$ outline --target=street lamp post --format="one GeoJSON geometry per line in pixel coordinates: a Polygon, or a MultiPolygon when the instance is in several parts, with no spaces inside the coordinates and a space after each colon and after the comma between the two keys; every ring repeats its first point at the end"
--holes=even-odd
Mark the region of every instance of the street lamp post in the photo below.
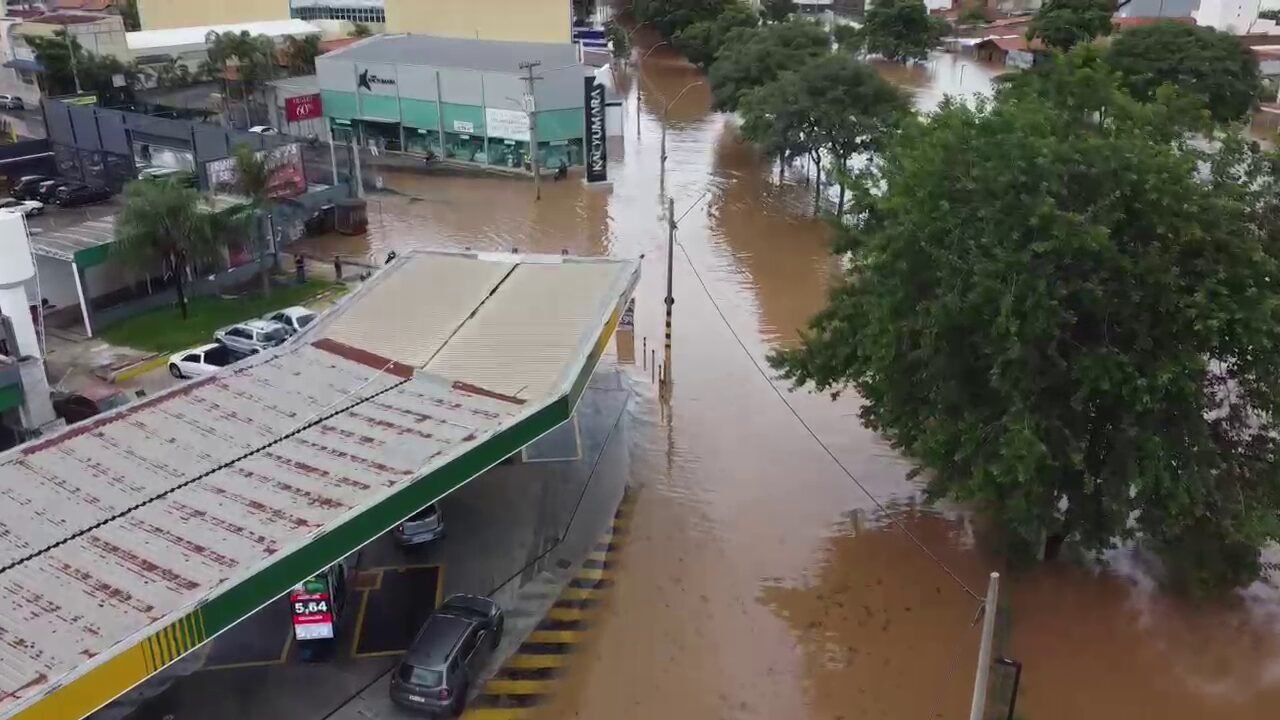
{"type": "Polygon", "coordinates": [[[665,166],[667,157],[666,144],[667,133],[668,113],[671,108],[686,92],[694,87],[704,85],[703,81],[696,81],[687,85],[676,95],[674,99],[667,103],[663,111],[660,157],[660,186],[665,189],[665,166]]]}
{"type": "Polygon", "coordinates": [[[641,138],[640,129],[640,84],[639,80],[645,79],[643,71],[643,63],[654,50],[670,43],[664,40],[650,47],[648,51],[642,56],[636,67],[637,72],[636,95],[636,128],[637,140],[641,138]]]}

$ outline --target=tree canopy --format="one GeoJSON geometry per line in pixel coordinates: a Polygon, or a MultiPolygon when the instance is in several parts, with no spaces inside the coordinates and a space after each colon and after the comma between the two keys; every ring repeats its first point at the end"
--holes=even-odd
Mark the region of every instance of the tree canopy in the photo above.
{"type": "Polygon", "coordinates": [[[905,62],[909,60],[923,60],[940,39],[944,26],[944,20],[930,16],[922,0],[885,0],[873,4],[867,9],[861,35],[866,50],[895,62],[905,62]]]}
{"type": "Polygon", "coordinates": [[[792,20],[785,23],[770,24],[751,29],[739,28],[730,31],[715,61],[710,67],[708,76],[712,86],[714,102],[718,109],[735,110],[744,94],[765,85],[788,71],[798,69],[830,52],[830,39],[826,32],[815,23],[804,20],[792,20]]]}
{"type": "Polygon", "coordinates": [[[1046,46],[1065,51],[1081,43],[1088,43],[1096,37],[1110,35],[1112,28],[1113,0],[1047,0],[1034,17],[1027,32],[1027,39],[1040,39],[1046,46]]]}
{"type": "Polygon", "coordinates": [[[974,107],[948,101],[924,121],[909,124],[883,154],[876,180],[863,194],[864,210],[839,245],[847,269],[796,348],[776,352],[771,361],[792,381],[832,392],[852,387],[864,400],[861,419],[920,464],[932,493],[975,502],[997,519],[1014,547],[1034,552],[1048,535],[1072,536],[1086,549],[1102,549],[1134,536],[1165,557],[1168,579],[1195,590],[1245,584],[1260,573],[1259,548],[1280,538],[1280,470],[1276,419],[1280,406],[1280,210],[1276,157],[1262,154],[1233,131],[1192,143],[1170,106],[1135,101],[1101,73],[1078,72],[1065,61],[1058,66],[1054,95],[1014,91],[974,107]]]}
{"type": "Polygon", "coordinates": [[[738,28],[755,29],[758,24],[758,17],[745,4],[735,4],[727,9],[715,19],[696,22],[679,31],[673,38],[674,45],[693,63],[705,69],[713,63],[730,32],[738,28]]]}
{"type": "Polygon", "coordinates": [[[637,19],[652,24],[665,38],[673,38],[682,30],[697,22],[712,21],[726,11],[739,4],[739,0],[635,0],[634,9],[637,19]]]}
{"type": "Polygon", "coordinates": [[[270,252],[270,238],[262,229],[262,214],[268,205],[271,176],[271,171],[265,152],[260,152],[247,144],[242,144],[235,147],[232,154],[236,165],[236,191],[250,200],[249,210],[252,220],[253,233],[259,240],[260,279],[264,294],[270,294],[270,270],[267,257],[270,252]]]}
{"type": "Polygon", "coordinates": [[[108,105],[128,102],[133,99],[133,90],[138,84],[138,72],[136,67],[125,63],[113,56],[98,55],[85,49],[74,35],[68,41],[65,30],[58,30],[51,36],[38,36],[28,35],[23,37],[35,54],[37,60],[44,69],[43,76],[46,95],[69,95],[76,92],[76,76],[80,81],[82,91],[96,93],[102,102],[108,105]],[[116,80],[124,77],[125,83],[117,87],[116,80]],[[72,52],[75,59],[74,72],[72,66],[72,52]]]}
{"type": "Polygon", "coordinates": [[[283,54],[286,66],[291,75],[311,75],[316,73],[315,62],[317,56],[321,53],[319,35],[308,35],[300,38],[291,36],[284,41],[283,54]]]}
{"type": "MultiPolygon", "coordinates": [[[[825,159],[839,174],[844,174],[853,160],[881,147],[909,111],[909,103],[904,94],[870,67],[845,53],[828,55],[751,92],[743,99],[739,111],[743,119],[742,130],[744,137],[756,142],[768,153],[787,159],[806,154],[820,166],[825,159]]],[[[843,213],[845,188],[842,182],[836,215],[843,213]]],[[[815,192],[815,213],[820,195],[815,192]]]]}
{"type": "Polygon", "coordinates": [[[1197,99],[1217,121],[1237,121],[1248,115],[1254,108],[1260,84],[1259,66],[1255,56],[1234,35],[1206,27],[1190,26],[1170,21],[1163,21],[1129,30],[1114,38],[1104,56],[1105,61],[1121,75],[1122,84],[1132,96],[1142,100],[1152,100],[1162,85],[1169,84],[1185,95],[1197,99]]]}
{"type": "Polygon", "coordinates": [[[115,241],[112,247],[112,254],[149,275],[159,267],[174,278],[177,303],[183,318],[187,318],[187,301],[184,289],[185,274],[193,264],[216,263],[220,261],[225,237],[237,225],[234,216],[226,213],[214,212],[207,208],[200,193],[169,180],[145,180],[128,183],[125,188],[123,206],[117,216],[114,228],[115,241]]]}

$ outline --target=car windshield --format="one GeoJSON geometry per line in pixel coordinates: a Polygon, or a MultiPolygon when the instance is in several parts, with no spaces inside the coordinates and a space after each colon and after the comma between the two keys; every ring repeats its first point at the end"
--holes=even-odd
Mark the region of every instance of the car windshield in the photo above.
{"type": "Polygon", "coordinates": [[[442,681],[442,675],[441,671],[418,667],[406,663],[401,665],[398,671],[399,679],[404,682],[423,687],[436,687],[440,685],[442,681]]]}
{"type": "Polygon", "coordinates": [[[285,339],[288,335],[287,330],[282,327],[274,327],[268,330],[262,331],[261,337],[264,342],[276,342],[285,339]]]}

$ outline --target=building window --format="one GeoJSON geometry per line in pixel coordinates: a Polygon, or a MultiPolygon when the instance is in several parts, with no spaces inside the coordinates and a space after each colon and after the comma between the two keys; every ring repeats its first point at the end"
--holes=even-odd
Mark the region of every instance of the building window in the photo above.
{"type": "Polygon", "coordinates": [[[36,82],[34,73],[24,70],[20,70],[18,74],[23,83],[29,85],[35,85],[36,82]]]}
{"type": "Polygon", "coordinates": [[[342,20],[365,23],[385,23],[385,11],[377,8],[355,8],[336,6],[326,6],[324,7],[314,7],[292,8],[291,16],[298,19],[307,20],[342,20]]]}

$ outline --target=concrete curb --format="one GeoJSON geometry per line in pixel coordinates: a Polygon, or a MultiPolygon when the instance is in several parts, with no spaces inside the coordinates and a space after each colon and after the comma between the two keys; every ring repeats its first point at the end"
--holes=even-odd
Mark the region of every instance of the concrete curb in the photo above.
{"type": "Polygon", "coordinates": [[[169,356],[165,354],[158,354],[108,374],[106,379],[112,383],[118,383],[125,382],[145,373],[160,367],[166,364],[169,356]]]}

